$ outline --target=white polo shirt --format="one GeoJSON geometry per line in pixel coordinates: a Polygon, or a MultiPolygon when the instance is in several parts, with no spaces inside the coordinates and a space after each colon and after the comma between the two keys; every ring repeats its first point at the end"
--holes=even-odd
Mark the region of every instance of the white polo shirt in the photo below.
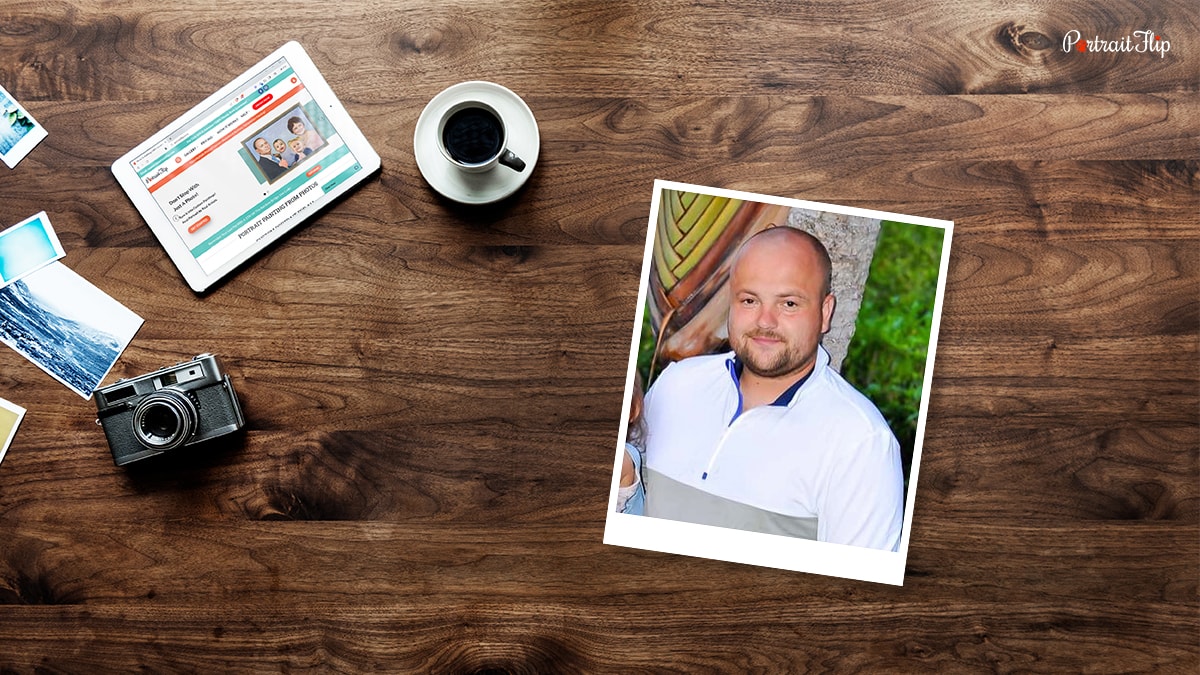
{"type": "Polygon", "coordinates": [[[897,550],[903,522],[903,476],[898,442],[876,407],[829,366],[829,355],[820,345],[814,370],[790,397],[743,412],[732,352],[690,358],[668,365],[645,397],[645,417],[648,429],[644,473],[647,516],[888,550],[897,550]]]}

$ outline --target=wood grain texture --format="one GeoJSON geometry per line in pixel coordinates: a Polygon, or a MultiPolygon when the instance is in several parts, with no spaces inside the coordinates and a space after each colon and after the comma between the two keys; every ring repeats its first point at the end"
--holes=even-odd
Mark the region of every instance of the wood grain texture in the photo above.
{"type": "Polygon", "coordinates": [[[1194,56],[1200,24],[1188,0],[1117,0],[1100,9],[1083,0],[1004,6],[982,0],[925,2],[900,8],[877,2],[788,2],[784,0],[744,3],[654,1],[598,3],[586,0],[557,3],[458,0],[435,4],[416,2],[390,6],[350,3],[336,13],[343,26],[331,29],[329,11],[321,4],[291,3],[283,27],[276,9],[249,10],[234,0],[220,0],[184,10],[144,6],[139,0],[7,4],[0,19],[14,39],[15,63],[6,64],[6,80],[39,92],[40,99],[77,100],[97,98],[143,101],[174,92],[203,96],[230,77],[278,46],[280,34],[303,42],[317,55],[352,100],[395,100],[416,88],[428,87],[426,99],[468,73],[511,82],[515,91],[545,90],[546,75],[554,75],[559,90],[586,95],[662,95],[694,98],[700,93],[965,94],[1197,92],[1200,72],[1194,56]],[[1061,51],[1062,35],[1073,28],[1086,36],[1117,40],[1137,30],[1154,30],[1172,43],[1168,56],[1103,53],[1083,55],[1061,51]]]}
{"type": "Polygon", "coordinates": [[[73,269],[147,319],[109,380],[214,350],[232,375],[249,419],[246,432],[195,455],[123,469],[113,466],[92,406],[7,349],[0,350],[0,395],[30,410],[0,470],[0,672],[805,672],[1195,672],[1200,662],[1200,20],[1191,2],[1135,0],[1105,3],[871,2],[362,2],[255,5],[224,0],[184,8],[135,0],[0,5],[0,80],[51,133],[0,185],[0,225],[48,210],[73,269]],[[956,221],[903,588],[605,546],[602,537],[653,179],[660,178],[956,221]],[[303,43],[384,160],[381,173],[206,296],[191,294],[108,170],[116,158],[289,38],[303,43]],[[421,107],[445,86],[467,79],[496,80],[523,96],[540,122],[540,162],[516,197],[486,208],[457,207],[429,189],[415,165],[411,139],[421,107]],[[1111,40],[1151,29],[1172,43],[1168,54],[1063,52],[1061,38],[1069,29],[1111,40]]]}

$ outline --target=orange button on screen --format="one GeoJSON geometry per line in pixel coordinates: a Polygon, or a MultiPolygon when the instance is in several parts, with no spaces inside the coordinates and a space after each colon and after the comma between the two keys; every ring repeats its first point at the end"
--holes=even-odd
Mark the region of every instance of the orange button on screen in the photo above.
{"type": "Polygon", "coordinates": [[[317,165],[306,172],[306,177],[311,177],[322,169],[322,165],[317,165]]]}
{"type": "Polygon", "coordinates": [[[188,227],[188,232],[192,234],[196,232],[211,221],[211,217],[206,215],[188,227]]]}

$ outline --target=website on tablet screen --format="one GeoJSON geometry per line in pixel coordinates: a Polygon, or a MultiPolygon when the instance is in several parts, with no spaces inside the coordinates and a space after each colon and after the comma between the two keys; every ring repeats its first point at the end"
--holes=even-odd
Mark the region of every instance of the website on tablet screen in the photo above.
{"type": "Polygon", "coordinates": [[[202,269],[208,274],[240,255],[269,233],[287,223],[362,168],[285,58],[271,65],[243,89],[223,99],[157,145],[134,159],[130,164],[202,269]]]}

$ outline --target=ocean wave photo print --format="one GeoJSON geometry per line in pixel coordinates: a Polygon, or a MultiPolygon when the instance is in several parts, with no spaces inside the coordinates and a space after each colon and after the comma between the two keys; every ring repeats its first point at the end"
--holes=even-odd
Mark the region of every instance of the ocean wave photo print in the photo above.
{"type": "Polygon", "coordinates": [[[0,290],[0,341],[12,348],[84,398],[89,399],[142,324],[141,318],[61,263],[55,263],[0,290]]]}

